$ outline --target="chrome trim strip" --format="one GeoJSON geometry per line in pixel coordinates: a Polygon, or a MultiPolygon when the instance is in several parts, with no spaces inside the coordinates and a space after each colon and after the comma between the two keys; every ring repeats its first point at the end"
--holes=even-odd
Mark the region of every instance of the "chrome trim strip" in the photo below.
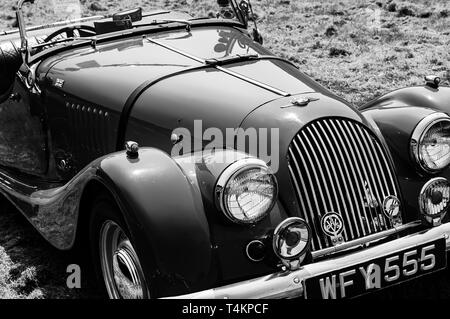
{"type": "Polygon", "coordinates": [[[409,229],[420,226],[422,221],[416,221],[405,224],[386,230],[368,235],[369,236],[359,238],[342,244],[337,246],[326,248],[319,251],[312,252],[313,259],[319,258],[321,257],[350,249],[356,248],[358,246],[362,246],[374,241],[376,241],[409,229]]]}
{"type": "MultiPolygon", "coordinates": [[[[243,75],[220,66],[211,66],[218,70],[245,81],[282,96],[286,97],[291,95],[291,94],[279,89],[273,87],[256,80],[243,75]]],[[[184,51],[168,45],[154,39],[145,38],[150,42],[182,55],[186,57],[201,63],[205,65],[208,65],[205,59],[200,58],[188,53],[184,51]]]]}
{"type": "Polygon", "coordinates": [[[182,55],[195,61],[203,64],[207,64],[205,60],[190,54],[181,50],[175,48],[171,46],[165,44],[157,40],[153,39],[147,37],[146,40],[149,41],[149,42],[162,47],[169,50],[182,55]]]}
{"type": "Polygon", "coordinates": [[[282,96],[287,97],[291,95],[291,94],[284,91],[280,89],[278,89],[251,78],[236,72],[230,70],[220,66],[216,66],[215,68],[223,72],[250,83],[258,86],[272,92],[282,96]]]}
{"type": "Polygon", "coordinates": [[[394,252],[400,251],[428,242],[440,239],[445,238],[447,252],[450,248],[450,222],[440,226],[432,228],[422,232],[410,235],[347,255],[329,259],[318,262],[305,265],[299,269],[294,271],[282,271],[252,279],[220,287],[178,296],[167,297],[166,299],[259,299],[292,298],[304,295],[304,281],[308,278],[339,269],[342,269],[378,258],[394,252]]]}

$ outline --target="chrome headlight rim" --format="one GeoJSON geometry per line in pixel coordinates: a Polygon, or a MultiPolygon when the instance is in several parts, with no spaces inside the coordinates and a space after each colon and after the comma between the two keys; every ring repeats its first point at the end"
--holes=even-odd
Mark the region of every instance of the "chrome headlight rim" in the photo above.
{"type": "Polygon", "coordinates": [[[274,230],[272,244],[275,255],[282,260],[291,261],[298,259],[306,253],[310,247],[312,238],[311,228],[307,222],[303,218],[297,217],[289,217],[281,222],[274,230]],[[284,256],[280,254],[280,249],[279,245],[280,239],[280,235],[294,223],[302,223],[307,229],[309,236],[304,248],[297,254],[293,256],[289,257],[284,256]]]}
{"type": "Polygon", "coordinates": [[[421,154],[419,150],[419,147],[423,141],[424,138],[429,129],[437,123],[442,122],[450,122],[450,117],[445,113],[440,112],[436,112],[429,115],[424,118],[418,123],[413,132],[410,141],[410,148],[411,156],[416,165],[424,172],[430,174],[435,174],[441,171],[446,168],[433,169],[428,167],[424,162],[421,154]]]}
{"type": "Polygon", "coordinates": [[[216,205],[226,218],[233,223],[244,225],[253,225],[265,218],[275,205],[278,197],[278,182],[275,176],[264,161],[256,158],[252,158],[248,157],[237,161],[228,166],[221,174],[218,179],[215,186],[216,201],[216,205]],[[243,220],[235,217],[229,210],[224,201],[224,193],[228,182],[236,176],[244,171],[255,168],[264,169],[271,176],[275,189],[274,199],[271,204],[267,209],[265,213],[258,216],[250,220],[243,220]]]}
{"type": "Polygon", "coordinates": [[[439,183],[444,183],[450,185],[450,181],[447,179],[443,177],[435,177],[426,182],[421,189],[418,200],[419,202],[419,209],[421,214],[427,217],[434,218],[441,218],[447,214],[450,205],[447,205],[446,209],[441,212],[442,213],[436,214],[430,214],[428,213],[423,205],[423,198],[426,197],[426,193],[429,189],[431,185],[439,183]]]}

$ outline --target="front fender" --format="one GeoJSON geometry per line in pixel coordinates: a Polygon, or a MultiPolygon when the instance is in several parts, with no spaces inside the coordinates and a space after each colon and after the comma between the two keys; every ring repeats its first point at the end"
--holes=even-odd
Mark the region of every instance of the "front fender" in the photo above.
{"type": "Polygon", "coordinates": [[[430,108],[410,106],[397,106],[395,107],[375,107],[362,111],[365,117],[374,121],[377,127],[386,141],[395,163],[397,173],[401,176],[409,176],[417,169],[410,158],[410,139],[413,131],[417,124],[425,117],[437,111],[430,108]]]}
{"type": "MultiPolygon", "coordinates": [[[[149,148],[142,148],[139,152],[139,158],[129,159],[123,151],[107,155],[92,162],[66,184],[47,187],[39,185],[28,186],[17,181],[0,170],[0,190],[24,215],[46,240],[58,249],[67,250],[73,246],[76,236],[88,236],[80,225],[80,206],[87,187],[93,181],[99,182],[107,188],[116,200],[123,214],[132,238],[145,269],[147,278],[160,287],[165,287],[169,292],[157,291],[163,295],[189,292],[193,289],[202,289],[215,280],[214,273],[212,247],[208,222],[205,216],[202,200],[198,186],[191,182],[177,163],[164,152],[149,148]]],[[[89,213],[89,207],[84,207],[83,214],[89,213]]]]}
{"type": "Polygon", "coordinates": [[[369,102],[361,107],[360,110],[363,111],[370,109],[390,108],[399,107],[411,106],[431,108],[437,111],[449,113],[450,111],[450,87],[446,86],[442,86],[437,88],[433,88],[428,86],[417,86],[415,87],[409,87],[396,90],[388,93],[380,97],[369,102]]]}
{"type": "Polygon", "coordinates": [[[427,85],[422,87],[409,87],[393,91],[376,99],[371,101],[360,108],[361,112],[368,118],[373,120],[376,123],[387,143],[393,156],[397,158],[397,170],[400,175],[408,176],[416,170],[415,164],[411,162],[410,158],[409,141],[412,133],[417,124],[425,117],[435,112],[439,112],[450,113],[450,87],[444,87],[432,88],[427,85]]]}
{"type": "MultiPolygon", "coordinates": [[[[427,174],[418,170],[410,155],[410,139],[413,132],[418,123],[425,117],[433,113],[438,112],[450,113],[450,87],[445,87],[433,88],[426,86],[422,87],[413,87],[401,89],[391,92],[362,106],[360,109],[365,117],[374,121],[385,139],[393,158],[404,200],[405,211],[412,212],[419,212],[418,199],[421,190],[424,184],[433,177],[440,176],[450,179],[450,169],[448,168],[436,175],[427,174]]],[[[407,217],[407,220],[415,220],[420,217],[416,214],[407,217]]]]}
{"type": "Polygon", "coordinates": [[[97,175],[108,187],[117,198],[123,212],[133,240],[141,260],[147,270],[151,270],[147,275],[148,279],[155,283],[160,287],[158,294],[169,295],[174,291],[178,292],[182,290],[203,289],[213,275],[211,272],[213,260],[209,226],[204,213],[199,190],[189,179],[175,161],[164,152],[148,148],[139,150],[139,158],[131,159],[121,152],[108,157],[99,163],[97,175]]]}

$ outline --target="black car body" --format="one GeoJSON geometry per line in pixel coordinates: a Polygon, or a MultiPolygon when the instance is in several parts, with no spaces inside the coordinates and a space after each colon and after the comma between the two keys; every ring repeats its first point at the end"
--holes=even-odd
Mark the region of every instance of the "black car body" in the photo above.
{"type": "MultiPolygon", "coordinates": [[[[450,246],[450,226],[446,222],[449,171],[447,167],[435,171],[425,170],[414,154],[414,135],[424,132],[437,121],[448,122],[450,88],[440,86],[436,77],[428,77],[426,85],[394,91],[357,109],[308,77],[290,62],[274,56],[254,40],[261,41],[256,30],[253,35],[247,31],[248,11],[244,5],[226,1],[240,21],[219,18],[192,20],[185,13],[167,12],[157,16],[164,24],[151,24],[155,16],[144,17],[140,23],[149,22],[148,26],[126,28],[100,34],[90,20],[81,37],[70,42],[31,47],[60,27],[27,32],[20,42],[16,34],[2,35],[0,125],[0,190],[53,246],[65,251],[88,239],[99,254],[92,214],[99,197],[107,196],[121,217],[115,217],[132,246],[112,251],[112,261],[123,252],[136,265],[127,270],[139,273],[128,280],[145,291],[133,297],[235,298],[290,297],[347,297],[368,292],[445,267],[445,252],[450,246]],[[250,223],[239,223],[224,214],[218,184],[221,178],[237,173],[230,167],[255,163],[259,153],[238,149],[234,138],[214,150],[204,149],[211,140],[198,142],[179,133],[177,129],[195,132],[195,120],[201,120],[203,129],[214,127],[225,133],[226,129],[279,129],[276,181],[277,198],[263,219],[250,223]],[[302,252],[287,258],[277,250],[292,222],[307,236],[302,252]],[[329,235],[323,225],[328,214],[339,224],[339,232],[329,235]],[[389,215],[390,199],[401,205],[399,215],[389,215]],[[433,215],[419,204],[422,199],[437,205],[433,215]],[[232,154],[233,161],[214,161],[225,153],[232,154]],[[182,149],[178,156],[170,155],[177,146],[182,149]],[[370,271],[377,278],[370,284],[370,271]],[[194,146],[187,152],[183,147],[189,144],[194,146]]],[[[127,297],[112,278],[102,271],[110,297],[127,297]]]]}

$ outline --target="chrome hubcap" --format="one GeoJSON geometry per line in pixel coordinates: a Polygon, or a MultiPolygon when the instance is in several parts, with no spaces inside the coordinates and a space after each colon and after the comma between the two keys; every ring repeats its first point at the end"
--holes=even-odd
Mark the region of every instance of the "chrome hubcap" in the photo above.
{"type": "Polygon", "coordinates": [[[102,226],[100,234],[100,255],[101,267],[105,284],[109,297],[115,299],[141,299],[149,297],[148,291],[140,263],[135,251],[130,241],[120,226],[112,221],[106,221],[102,226]]]}

